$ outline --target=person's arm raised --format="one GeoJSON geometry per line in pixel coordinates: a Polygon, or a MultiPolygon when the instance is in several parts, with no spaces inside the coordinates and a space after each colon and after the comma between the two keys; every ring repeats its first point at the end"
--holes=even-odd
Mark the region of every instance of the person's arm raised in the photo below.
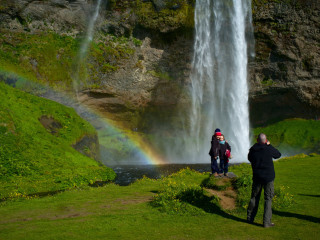
{"type": "Polygon", "coordinates": [[[271,145],[269,141],[267,142],[269,142],[268,146],[270,147],[272,156],[274,159],[277,159],[281,157],[281,153],[275,148],[271,145]]]}

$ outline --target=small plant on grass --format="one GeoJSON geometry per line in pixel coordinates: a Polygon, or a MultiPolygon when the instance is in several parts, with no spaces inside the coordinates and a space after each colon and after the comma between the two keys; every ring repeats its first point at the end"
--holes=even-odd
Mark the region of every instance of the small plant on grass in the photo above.
{"type": "MultiPolygon", "coordinates": [[[[237,190],[238,194],[237,199],[237,205],[241,208],[246,209],[250,200],[251,196],[251,191],[253,182],[252,177],[251,175],[243,175],[235,180],[234,185],[237,190]]],[[[282,186],[278,187],[275,187],[274,193],[274,197],[272,203],[273,208],[276,209],[280,209],[285,208],[290,206],[294,203],[293,199],[293,195],[292,195],[287,191],[288,187],[282,186]]],[[[263,192],[262,194],[260,204],[263,204],[263,192]]]]}
{"type": "Polygon", "coordinates": [[[171,214],[192,215],[201,215],[207,212],[214,212],[220,209],[218,204],[218,200],[215,196],[211,197],[207,196],[204,190],[200,185],[204,175],[188,168],[182,170],[167,177],[162,179],[162,187],[159,193],[155,195],[151,204],[153,206],[159,208],[160,211],[171,214]]]}
{"type": "Polygon", "coordinates": [[[187,203],[188,202],[193,202],[197,198],[203,195],[203,189],[198,185],[187,185],[183,183],[178,183],[170,179],[163,183],[165,189],[163,190],[153,198],[152,206],[158,207],[160,211],[165,212],[171,214],[185,214],[190,213],[196,215],[203,213],[201,210],[187,203]]]}
{"type": "Polygon", "coordinates": [[[137,185],[142,185],[148,183],[154,183],[158,180],[150,178],[144,175],[143,176],[142,178],[135,181],[134,184],[137,185]]]}
{"type": "Polygon", "coordinates": [[[236,202],[237,202],[238,207],[245,209],[247,208],[251,195],[251,189],[253,181],[252,179],[252,175],[246,175],[248,174],[238,177],[233,183],[233,184],[238,193],[236,202]]]}
{"type": "Polygon", "coordinates": [[[288,187],[282,186],[275,188],[273,201],[272,203],[272,207],[275,209],[279,209],[286,208],[290,206],[294,203],[294,199],[292,194],[291,194],[287,191],[288,187]]]}

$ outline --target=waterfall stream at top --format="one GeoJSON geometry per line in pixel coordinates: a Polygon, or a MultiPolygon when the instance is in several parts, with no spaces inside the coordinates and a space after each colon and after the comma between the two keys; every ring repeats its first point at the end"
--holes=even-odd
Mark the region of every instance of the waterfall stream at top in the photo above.
{"type": "Polygon", "coordinates": [[[81,69],[86,67],[82,66],[84,65],[85,58],[86,58],[89,46],[93,39],[94,30],[95,24],[99,15],[99,13],[101,5],[102,0],[97,0],[97,2],[92,16],[89,20],[87,27],[87,30],[83,41],[80,47],[79,53],[78,53],[75,65],[75,69],[73,74],[73,87],[77,95],[79,90],[79,85],[86,79],[82,79],[82,76],[81,69]]]}
{"type": "Polygon", "coordinates": [[[190,130],[185,138],[185,145],[188,150],[191,157],[191,161],[200,162],[205,162],[209,158],[208,153],[210,146],[211,137],[215,128],[220,128],[226,139],[230,144],[232,148],[233,162],[244,162],[250,145],[249,134],[248,84],[247,82],[248,62],[248,57],[250,54],[254,55],[252,50],[253,40],[253,36],[251,8],[251,0],[198,0],[196,3],[195,16],[195,29],[194,52],[192,65],[191,82],[191,86],[190,90],[192,102],[189,117],[190,130]]]}

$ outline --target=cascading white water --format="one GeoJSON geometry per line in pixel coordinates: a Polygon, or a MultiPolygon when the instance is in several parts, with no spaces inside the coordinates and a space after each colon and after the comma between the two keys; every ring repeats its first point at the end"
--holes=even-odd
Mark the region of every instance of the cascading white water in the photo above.
{"type": "Polygon", "coordinates": [[[191,76],[191,90],[192,104],[190,114],[190,130],[188,138],[186,138],[186,147],[192,155],[192,161],[203,162],[207,161],[211,138],[215,128],[220,128],[232,148],[233,162],[241,162],[246,161],[250,142],[249,137],[248,82],[247,81],[248,47],[247,36],[252,34],[251,7],[251,0],[197,0],[195,12],[195,26],[196,32],[194,45],[193,68],[191,76]]]}
{"type": "Polygon", "coordinates": [[[74,73],[73,80],[73,87],[77,94],[79,87],[79,86],[81,79],[80,75],[80,70],[82,66],[84,60],[87,54],[87,53],[89,46],[93,39],[94,29],[95,24],[99,14],[101,3],[102,0],[97,0],[97,3],[95,7],[94,12],[92,16],[89,20],[85,37],[81,45],[77,58],[76,69],[74,73]]]}

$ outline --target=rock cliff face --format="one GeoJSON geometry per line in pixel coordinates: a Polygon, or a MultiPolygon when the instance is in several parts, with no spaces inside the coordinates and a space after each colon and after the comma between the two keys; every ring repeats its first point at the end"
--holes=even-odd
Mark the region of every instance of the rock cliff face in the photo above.
{"type": "MultiPolygon", "coordinates": [[[[137,0],[131,1],[111,0],[102,6],[96,29],[98,34],[94,41],[103,45],[97,52],[106,51],[106,47],[111,41],[111,35],[120,40],[123,38],[127,39],[125,54],[115,58],[103,56],[102,60],[96,61],[102,56],[92,55],[89,59],[91,67],[88,71],[90,84],[83,84],[82,90],[79,96],[81,101],[114,119],[122,121],[126,126],[135,129],[143,129],[151,131],[151,126],[158,126],[159,122],[167,121],[174,125],[179,123],[176,112],[188,103],[187,87],[189,86],[193,46],[193,13],[195,1],[187,0],[168,1],[150,0],[137,0]],[[103,71],[101,65],[105,66],[103,71]]],[[[253,14],[255,34],[256,57],[250,61],[250,103],[252,125],[261,125],[286,118],[297,117],[314,118],[320,115],[320,5],[318,0],[299,1],[295,0],[280,1],[266,0],[254,0],[253,5],[253,14]]],[[[51,30],[57,33],[77,37],[84,31],[88,19],[94,8],[96,1],[74,0],[52,0],[42,1],[24,0],[6,1],[2,0],[0,4],[0,26],[3,31],[22,31],[32,33],[51,30]]],[[[109,46],[114,49],[122,45],[118,41],[109,46]]]]}
{"type": "Polygon", "coordinates": [[[30,32],[41,31],[46,31],[50,30],[65,34],[75,35],[84,30],[86,24],[87,18],[92,10],[93,5],[89,1],[83,0],[51,0],[47,1],[41,0],[15,0],[11,1],[7,0],[1,0],[0,14],[0,27],[3,29],[7,29],[15,31],[26,31],[30,32]]]}
{"type": "Polygon", "coordinates": [[[250,69],[250,83],[251,89],[250,93],[252,122],[256,124],[263,124],[267,120],[276,121],[280,119],[296,117],[315,118],[319,116],[320,112],[320,34],[320,8],[319,1],[307,0],[309,1],[258,1],[253,8],[253,15],[255,31],[256,47],[256,58],[251,62],[250,69]]]}

